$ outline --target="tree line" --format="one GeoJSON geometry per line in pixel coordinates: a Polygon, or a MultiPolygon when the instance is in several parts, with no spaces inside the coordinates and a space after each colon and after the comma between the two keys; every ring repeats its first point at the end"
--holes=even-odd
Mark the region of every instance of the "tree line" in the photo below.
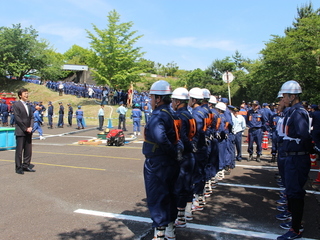
{"type": "Polygon", "coordinates": [[[153,74],[165,76],[174,88],[184,86],[189,89],[193,87],[201,87],[209,89],[213,95],[228,96],[227,84],[222,81],[222,74],[227,71],[232,72],[235,78],[231,85],[231,95],[233,103],[238,104],[243,100],[250,101],[257,99],[263,102],[276,102],[277,93],[283,83],[292,79],[296,80],[301,84],[303,91],[302,99],[318,104],[320,100],[318,92],[320,88],[319,74],[320,60],[320,9],[314,9],[310,2],[297,9],[297,16],[290,27],[284,28],[284,36],[271,35],[271,39],[265,43],[265,47],[261,50],[259,59],[252,59],[246,58],[237,50],[232,56],[228,56],[223,59],[216,59],[205,69],[195,69],[191,71],[180,69],[176,63],[170,62],[165,65],[143,58],[144,54],[142,47],[138,47],[138,41],[144,35],[138,35],[137,31],[132,30],[133,22],[120,23],[120,15],[114,10],[109,12],[106,29],[99,29],[93,24],[93,31],[86,30],[90,41],[90,48],[86,49],[75,44],[63,54],[56,52],[49,42],[43,39],[38,39],[38,32],[31,26],[23,29],[20,24],[16,24],[11,27],[0,27],[0,76],[3,80],[7,75],[14,76],[21,80],[27,73],[34,72],[43,79],[57,81],[66,78],[71,71],[62,71],[61,66],[65,64],[73,64],[88,65],[97,84],[126,89],[131,83],[145,91],[155,80],[148,75],[153,74]]]}

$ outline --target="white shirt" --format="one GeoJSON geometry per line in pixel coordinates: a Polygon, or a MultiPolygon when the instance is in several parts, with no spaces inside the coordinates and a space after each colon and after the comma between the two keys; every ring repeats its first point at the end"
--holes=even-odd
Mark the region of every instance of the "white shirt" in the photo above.
{"type": "Polygon", "coordinates": [[[104,109],[102,108],[100,108],[98,112],[98,116],[104,116],[104,109]]]}
{"type": "Polygon", "coordinates": [[[24,106],[26,110],[28,117],[29,115],[29,110],[27,105],[26,102],[25,102],[21,100],[20,100],[24,106]]]}
{"type": "Polygon", "coordinates": [[[237,116],[234,116],[234,114],[232,114],[232,118],[233,124],[232,132],[235,134],[239,132],[240,132],[244,131],[246,127],[246,123],[245,119],[242,115],[238,114],[237,116]]]}

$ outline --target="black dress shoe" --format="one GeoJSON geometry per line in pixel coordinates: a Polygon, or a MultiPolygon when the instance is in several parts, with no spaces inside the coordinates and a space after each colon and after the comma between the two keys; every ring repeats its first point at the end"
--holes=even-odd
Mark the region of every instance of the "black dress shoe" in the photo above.
{"type": "Polygon", "coordinates": [[[24,171],[21,169],[17,169],[16,172],[18,174],[24,174],[24,171]]]}
{"type": "Polygon", "coordinates": [[[23,168],[23,171],[29,172],[33,172],[37,171],[32,169],[28,167],[27,168],[23,168]]]}

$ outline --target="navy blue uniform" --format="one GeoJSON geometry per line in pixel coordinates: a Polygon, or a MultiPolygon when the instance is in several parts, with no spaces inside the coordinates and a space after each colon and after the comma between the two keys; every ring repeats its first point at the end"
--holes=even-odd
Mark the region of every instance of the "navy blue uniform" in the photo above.
{"type": "Polygon", "coordinates": [[[64,106],[62,105],[60,105],[59,110],[59,114],[58,127],[63,127],[64,123],[64,119],[63,121],[64,115],[64,106]]]}
{"type": "Polygon", "coordinates": [[[279,114],[276,114],[272,115],[269,121],[269,125],[272,135],[272,148],[271,153],[272,155],[276,155],[278,151],[278,138],[279,138],[278,134],[276,130],[277,124],[281,117],[279,112],[279,114]]]}
{"type": "Polygon", "coordinates": [[[257,155],[261,155],[262,153],[262,142],[263,132],[265,129],[265,120],[262,110],[257,110],[255,111],[252,109],[248,111],[247,118],[247,125],[249,128],[249,135],[248,152],[251,156],[253,153],[253,143],[255,142],[257,146],[257,155]]]}
{"type": "Polygon", "coordinates": [[[134,108],[132,111],[131,117],[133,120],[133,131],[136,132],[140,132],[140,128],[141,124],[142,113],[140,109],[138,108],[134,108]]]}
{"type": "Polygon", "coordinates": [[[156,108],[145,128],[145,139],[142,151],[146,159],[144,165],[144,177],[147,200],[148,207],[153,221],[152,227],[156,227],[165,226],[176,219],[177,214],[176,197],[174,193],[175,184],[179,173],[179,165],[177,159],[177,147],[175,144],[176,136],[173,125],[174,114],[168,105],[164,104],[156,108]]]}
{"type": "Polygon", "coordinates": [[[208,162],[208,152],[206,140],[205,123],[204,125],[205,121],[204,119],[208,118],[208,115],[207,110],[200,106],[196,107],[192,110],[192,115],[196,122],[197,130],[196,134],[194,138],[197,143],[197,150],[195,153],[195,167],[193,179],[195,185],[194,188],[194,193],[197,194],[203,194],[206,178],[205,172],[205,168],[208,162]]]}
{"type": "Polygon", "coordinates": [[[80,126],[83,130],[84,127],[83,122],[83,118],[84,114],[82,109],[77,109],[76,112],[76,116],[78,129],[80,129],[80,126]]]}
{"type": "Polygon", "coordinates": [[[68,109],[68,123],[70,127],[72,126],[72,122],[73,110],[72,106],[69,106],[68,109]]]}
{"type": "Polygon", "coordinates": [[[178,199],[177,202],[177,208],[185,208],[187,203],[188,202],[192,202],[193,196],[193,192],[192,175],[194,170],[195,160],[193,152],[195,150],[194,145],[195,144],[190,137],[191,131],[190,133],[191,124],[195,122],[192,116],[185,106],[177,110],[176,113],[177,115],[182,121],[180,136],[184,146],[183,160],[179,162],[180,168],[179,176],[176,183],[176,190],[178,199]]]}
{"type": "Polygon", "coordinates": [[[288,209],[292,214],[292,228],[297,232],[299,232],[300,225],[302,220],[305,194],[304,186],[308,179],[308,175],[310,170],[310,160],[309,153],[312,149],[312,144],[310,132],[310,121],[308,112],[304,108],[300,102],[292,106],[287,113],[284,120],[286,137],[284,135],[283,142],[284,150],[286,154],[284,174],[285,174],[285,184],[288,201],[288,209]]]}
{"type": "Polygon", "coordinates": [[[49,105],[48,108],[48,124],[51,129],[53,126],[53,118],[52,118],[54,113],[54,109],[53,105],[49,105]]]}

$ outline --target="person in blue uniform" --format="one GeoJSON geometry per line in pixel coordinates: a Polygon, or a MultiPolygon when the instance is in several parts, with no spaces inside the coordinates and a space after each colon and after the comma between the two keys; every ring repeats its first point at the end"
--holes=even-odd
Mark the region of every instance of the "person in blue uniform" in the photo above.
{"type": "Polygon", "coordinates": [[[48,128],[51,129],[53,128],[53,120],[54,108],[51,101],[49,101],[48,104],[48,128]]]}
{"type": "Polygon", "coordinates": [[[32,131],[33,134],[36,131],[38,131],[40,140],[44,140],[45,138],[43,137],[43,133],[41,125],[43,124],[43,120],[41,116],[41,113],[42,107],[38,105],[38,106],[35,107],[36,109],[37,110],[33,113],[34,117],[34,123],[32,131]]]}
{"type": "Polygon", "coordinates": [[[195,157],[195,165],[193,177],[194,191],[194,199],[192,209],[195,211],[203,210],[205,204],[204,191],[206,179],[205,168],[208,163],[208,140],[206,137],[207,126],[205,123],[205,119],[209,117],[208,111],[201,106],[204,98],[202,89],[197,87],[190,89],[189,94],[190,98],[188,103],[192,110],[192,115],[196,122],[196,133],[194,137],[194,141],[196,142],[196,152],[194,153],[195,157]]]}
{"type": "Polygon", "coordinates": [[[181,160],[181,153],[183,150],[183,146],[179,137],[178,129],[179,122],[170,107],[171,99],[171,87],[169,83],[163,80],[159,80],[152,85],[150,89],[151,101],[151,105],[153,113],[145,128],[145,138],[142,151],[145,156],[144,171],[144,179],[147,198],[147,203],[149,211],[151,215],[152,223],[154,230],[154,239],[159,240],[164,240],[165,235],[169,238],[175,239],[175,231],[174,224],[177,214],[177,199],[174,191],[176,182],[179,172],[179,165],[178,161],[181,160]]]}
{"type": "Polygon", "coordinates": [[[145,104],[144,102],[143,110],[145,117],[145,122],[147,125],[147,121],[148,122],[152,111],[151,106],[149,102],[149,99],[145,99],[145,104]]]}
{"type": "Polygon", "coordinates": [[[276,157],[278,150],[278,138],[279,138],[277,130],[276,132],[277,126],[278,121],[282,118],[281,117],[282,114],[279,110],[277,113],[272,115],[269,121],[269,125],[271,132],[272,145],[271,152],[272,158],[270,162],[276,162],[276,157]]]}
{"type": "Polygon", "coordinates": [[[247,125],[249,128],[249,133],[248,131],[249,137],[248,150],[249,156],[248,161],[253,161],[253,147],[254,141],[256,144],[256,155],[257,153],[256,161],[260,163],[260,157],[262,153],[262,145],[263,131],[265,131],[265,119],[263,113],[259,108],[259,102],[255,99],[252,103],[252,109],[248,111],[247,116],[247,125]]]}
{"type": "Polygon", "coordinates": [[[216,180],[222,180],[224,177],[225,168],[227,165],[227,157],[226,159],[227,153],[226,155],[227,149],[227,140],[228,136],[227,131],[229,123],[224,113],[226,110],[226,104],[222,102],[218,102],[215,106],[216,109],[219,115],[220,122],[217,127],[217,130],[215,134],[215,138],[217,139],[218,143],[219,163],[218,167],[219,170],[215,176],[216,180]]]}
{"type": "Polygon", "coordinates": [[[72,127],[72,123],[73,113],[73,108],[70,103],[67,104],[68,108],[68,126],[71,127],[72,127]]]}
{"type": "Polygon", "coordinates": [[[59,113],[58,126],[59,128],[63,128],[64,124],[64,107],[62,103],[63,102],[59,102],[59,113]]]}
{"type": "Polygon", "coordinates": [[[174,90],[172,94],[172,108],[176,113],[177,117],[181,119],[181,126],[180,137],[182,142],[184,146],[183,156],[183,160],[179,162],[180,168],[179,176],[176,183],[175,189],[177,196],[177,205],[178,213],[177,218],[175,222],[176,227],[186,227],[186,220],[192,220],[192,212],[191,212],[193,196],[193,186],[192,177],[195,163],[194,154],[192,154],[196,151],[195,144],[193,138],[196,132],[196,123],[188,109],[189,94],[187,89],[181,87],[174,90]]]}
{"type": "Polygon", "coordinates": [[[209,106],[210,110],[213,115],[213,119],[211,129],[211,135],[212,133],[211,140],[212,140],[211,145],[211,150],[210,152],[208,161],[211,166],[211,174],[212,178],[211,179],[211,183],[209,180],[209,193],[212,192],[212,186],[215,186],[216,181],[215,178],[216,175],[219,170],[219,152],[218,139],[216,138],[217,134],[221,121],[219,114],[219,113],[215,107],[217,103],[217,101],[216,97],[211,95],[209,101],[209,106]]]}
{"type": "Polygon", "coordinates": [[[2,99],[1,109],[0,111],[2,115],[2,125],[4,126],[8,126],[8,121],[9,111],[7,103],[6,105],[6,100],[2,99]]]}
{"type": "Polygon", "coordinates": [[[83,120],[84,113],[82,109],[81,110],[81,106],[78,106],[78,109],[76,111],[76,116],[78,129],[77,127],[78,131],[80,128],[83,129],[84,129],[83,120]]]}
{"type": "Polygon", "coordinates": [[[291,227],[288,232],[277,238],[279,240],[283,240],[301,238],[302,234],[300,231],[304,208],[304,199],[306,191],[304,190],[304,186],[308,179],[310,168],[310,159],[309,154],[312,150],[312,140],[310,132],[311,119],[309,118],[309,114],[302,105],[299,95],[303,92],[298,82],[291,80],[284,83],[279,91],[283,94],[283,102],[286,107],[291,107],[286,114],[284,119],[285,133],[283,140],[283,147],[286,154],[284,174],[285,174],[285,184],[288,203],[288,212],[290,212],[292,218],[291,223],[291,227]]]}
{"type": "Polygon", "coordinates": [[[140,129],[142,116],[142,112],[140,108],[140,104],[136,103],[133,106],[131,117],[131,118],[133,121],[133,129],[135,137],[136,135],[140,135],[140,129]]]}
{"type": "Polygon", "coordinates": [[[15,123],[14,107],[15,106],[13,106],[15,102],[16,101],[11,101],[10,104],[9,112],[10,118],[10,126],[13,127],[14,127],[15,123]]]}

